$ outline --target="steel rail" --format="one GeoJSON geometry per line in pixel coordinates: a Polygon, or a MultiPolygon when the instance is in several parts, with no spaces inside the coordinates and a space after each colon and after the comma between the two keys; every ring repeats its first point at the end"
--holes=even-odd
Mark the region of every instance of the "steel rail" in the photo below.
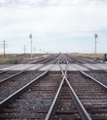
{"type": "Polygon", "coordinates": [[[80,60],[68,55],[70,58],[78,61],[82,63],[88,63],[82,60],[80,60]]]}
{"type": "Polygon", "coordinates": [[[76,57],[69,55],[65,55],[68,57],[71,59],[72,59],[85,63],[89,62],[92,63],[96,64],[96,62],[88,61],[90,60],[85,60],[81,58],[76,57]]]}
{"type": "MultiPolygon", "coordinates": [[[[107,70],[105,70],[99,67],[94,64],[93,65],[91,64],[93,66],[100,69],[105,72],[107,72],[107,70]]],[[[88,68],[90,69],[89,66],[88,68]]],[[[70,56],[69,55],[69,57],[70,57],[70,56]]],[[[70,62],[69,61],[69,63],[70,63],[70,62]]]]}
{"type": "Polygon", "coordinates": [[[44,76],[49,72],[49,70],[53,68],[56,64],[52,66],[40,75],[27,84],[15,92],[11,95],[7,97],[7,98],[0,102],[0,110],[2,110],[2,108],[3,108],[8,104],[15,99],[20,95],[26,91],[28,89],[35,84],[35,82],[44,76]]]}
{"type": "MultiPolygon", "coordinates": [[[[77,64],[80,66],[87,68],[84,64],[80,65],[82,64],[77,64]]],[[[66,55],[66,57],[71,59],[71,57],[66,55]]],[[[69,61],[67,62],[70,64],[71,64],[69,61]]],[[[73,66],[73,67],[77,69],[77,68],[73,66]]],[[[89,66],[88,68],[90,69],[89,66]]],[[[67,59],[66,58],[66,60],[67,60],[67,59]]]]}
{"type": "Polygon", "coordinates": [[[107,92],[107,86],[97,80],[91,76],[81,70],[79,70],[81,74],[85,75],[87,77],[93,81],[95,83],[100,86],[103,90],[107,92]]]}
{"type": "Polygon", "coordinates": [[[35,61],[31,62],[31,64],[37,63],[49,58],[51,56],[48,57],[39,59],[35,61]]]}
{"type": "Polygon", "coordinates": [[[61,66],[58,62],[59,69],[60,67],[62,74],[62,78],[64,75],[64,74],[61,66]]]}
{"type": "Polygon", "coordinates": [[[100,69],[105,72],[107,72],[107,70],[105,70],[95,65],[90,64],[93,66],[100,69]]]}
{"type": "Polygon", "coordinates": [[[45,120],[53,120],[53,115],[55,114],[55,110],[57,106],[57,104],[59,101],[60,96],[62,91],[62,87],[64,82],[64,76],[61,82],[55,97],[48,112],[46,116],[45,120]]]}
{"type": "MultiPolygon", "coordinates": [[[[0,74],[1,74],[8,71],[10,68],[12,68],[22,65],[22,64],[18,65],[14,65],[16,66],[9,67],[5,70],[1,71],[0,74]]],[[[45,59],[46,59],[48,58],[44,58],[40,60],[37,60],[37,61],[30,63],[32,64],[37,62],[42,61],[45,59]]],[[[56,57],[55,55],[54,57],[56,57]]],[[[47,62],[46,60],[45,62],[47,62]]],[[[49,57],[50,57],[50,56],[49,55],[49,57]]],[[[49,61],[49,58],[48,59],[49,61]]]]}
{"type": "MultiPolygon", "coordinates": [[[[105,91],[107,92],[107,86],[97,80],[91,76],[79,69],[78,69],[80,73],[90,79],[99,86],[105,91]]],[[[73,66],[73,67],[77,69],[77,68],[73,66]]],[[[69,64],[71,64],[70,62],[69,64]]]]}
{"type": "Polygon", "coordinates": [[[73,56],[73,58],[76,58],[77,60],[77,58],[83,61],[96,64],[97,62],[92,61],[83,59],[84,58],[79,58],[78,56],[76,57],[73,56]]]}
{"type": "MultiPolygon", "coordinates": [[[[55,110],[57,106],[57,104],[59,101],[60,96],[62,91],[62,87],[64,83],[64,73],[62,72],[62,78],[63,77],[60,84],[57,92],[51,105],[45,118],[45,120],[53,120],[53,115],[55,114],[55,110]]],[[[59,64],[61,57],[61,55],[60,55],[58,63],[57,63],[61,70],[61,72],[62,70],[63,72],[62,68],[59,64]]]]}
{"type": "MultiPolygon", "coordinates": [[[[39,60],[44,62],[41,63],[44,63],[48,61],[53,59],[53,58],[57,56],[50,56],[41,60],[39,60]],[[44,59],[45,61],[43,61],[44,59]]],[[[33,64],[39,62],[39,61],[35,61],[30,64],[33,64]]]]}
{"type": "Polygon", "coordinates": [[[68,72],[68,67],[69,63],[67,61],[67,64],[65,68],[65,75],[68,79],[67,70],[68,72]]]}
{"type": "MultiPolygon", "coordinates": [[[[102,70],[102,71],[107,72],[107,70],[105,70],[95,65],[97,63],[96,62],[92,62],[88,60],[86,60],[86,61],[93,63],[95,63],[95,64],[92,65],[91,63],[91,65],[102,70]]],[[[82,60],[85,61],[83,58],[82,60]]],[[[75,59],[76,59],[76,58],[75,57],[75,59]]]]}
{"type": "Polygon", "coordinates": [[[82,58],[79,58],[82,60],[90,63],[94,63],[95,64],[99,62],[89,61],[91,60],[86,60],[82,58]]]}
{"type": "Polygon", "coordinates": [[[37,65],[33,65],[29,67],[23,70],[22,70],[19,72],[11,76],[0,81],[0,85],[7,81],[8,80],[22,73],[26,70],[32,67],[36,66],[37,65]]]}
{"type": "Polygon", "coordinates": [[[67,64],[66,65],[65,70],[65,74],[68,79],[67,73],[68,69],[68,67],[69,63],[64,55],[63,56],[67,64]]]}
{"type": "Polygon", "coordinates": [[[67,76],[64,76],[67,84],[68,84],[69,88],[68,86],[70,92],[75,104],[76,104],[77,108],[78,109],[80,114],[82,118],[82,120],[93,120],[91,118],[85,109],[78,97],[70,84],[67,78],[65,77],[67,76]]]}
{"type": "MultiPolygon", "coordinates": [[[[104,90],[107,91],[107,86],[106,86],[97,80],[92,77],[81,70],[79,68],[80,73],[81,73],[92,80],[104,90]]],[[[69,86],[71,85],[69,83],[69,82],[66,77],[65,75],[65,78],[69,86]]],[[[72,91],[71,87],[70,87],[70,91],[72,94],[71,89],[72,91]]],[[[83,119],[86,120],[86,118],[83,119]]],[[[76,66],[75,68],[77,69],[76,66]]],[[[75,99],[75,101],[76,101],[76,100],[75,99]]],[[[81,109],[80,110],[81,112],[81,109]]]]}
{"type": "Polygon", "coordinates": [[[22,65],[22,64],[18,65],[17,65],[6,68],[8,69],[4,68],[5,69],[7,69],[2,71],[0,73],[1,74],[7,71],[11,68],[12,68],[22,65]]]}
{"type": "Polygon", "coordinates": [[[47,65],[57,63],[55,62],[59,61],[59,57],[61,56],[56,55],[56,58],[55,56],[54,60],[51,61],[45,64],[44,64],[38,68],[36,69],[38,70],[47,65]]]}
{"type": "MultiPolygon", "coordinates": [[[[22,65],[22,64],[18,65],[14,65],[16,66],[9,67],[5,70],[1,71],[0,74],[1,74],[8,71],[10,68],[12,68],[22,65]]],[[[42,61],[45,59],[46,59],[48,58],[44,58],[40,60],[37,60],[37,61],[30,63],[32,64],[37,62],[42,61]]],[[[50,56],[49,55],[49,57],[50,57],[50,56]]]]}
{"type": "Polygon", "coordinates": [[[45,63],[48,62],[50,63],[53,62],[51,63],[55,62],[55,57],[52,57],[52,58],[45,61],[45,63]],[[52,61],[51,62],[51,60],[52,60],[52,61]]]}
{"type": "MultiPolygon", "coordinates": [[[[51,63],[52,61],[52,63],[57,61],[57,58],[59,61],[59,57],[58,59],[59,55],[54,56],[52,59],[54,60],[48,62],[51,63]]],[[[47,62],[47,61],[46,60],[46,62],[47,62]]]]}
{"type": "MultiPolygon", "coordinates": [[[[70,84],[65,74],[64,76],[64,80],[66,80],[66,84],[67,83],[69,87],[68,87],[70,92],[75,104],[77,106],[77,110],[78,109],[81,116],[83,120],[93,120],[91,118],[85,109],[78,97],[70,84]]],[[[67,63],[69,63],[68,60],[67,63]]],[[[61,70],[61,69],[60,68],[60,70],[61,70]]],[[[62,72],[63,72],[63,71],[62,70],[62,72]]]]}
{"type": "MultiPolygon", "coordinates": [[[[107,86],[97,80],[91,76],[79,69],[78,69],[80,73],[90,79],[99,86],[105,91],[107,91],[107,86]]],[[[75,67],[73,66],[73,67],[77,69],[77,67],[75,67]]],[[[72,65],[73,64],[69,63],[70,64],[72,65]]]]}
{"type": "MultiPolygon", "coordinates": [[[[94,64],[93,65],[91,64],[93,66],[100,69],[105,72],[107,72],[107,70],[105,70],[99,67],[94,64]]],[[[90,62],[93,63],[97,63],[95,62],[90,62]]],[[[73,59],[78,60],[76,58],[73,59]]],[[[89,63],[90,61],[87,60],[89,63]]],[[[84,61],[85,61],[85,60],[81,59],[84,61]]],[[[89,66],[88,68],[90,69],[89,66]]],[[[70,56],[69,55],[69,57],[70,57],[70,56]]]]}
{"type": "Polygon", "coordinates": [[[63,53],[62,55],[66,62],[66,59],[63,53]]]}
{"type": "MultiPolygon", "coordinates": [[[[7,81],[8,80],[22,73],[28,69],[32,68],[33,67],[37,65],[33,65],[29,67],[23,70],[22,70],[19,72],[11,76],[0,81],[0,85],[7,81]]],[[[41,68],[43,66],[42,64],[41,68]]],[[[51,57],[51,59],[52,59],[52,58],[51,57]]]]}
{"type": "Polygon", "coordinates": [[[35,61],[31,62],[31,64],[39,62],[49,58],[53,56],[49,56],[45,58],[41,58],[35,61]]]}

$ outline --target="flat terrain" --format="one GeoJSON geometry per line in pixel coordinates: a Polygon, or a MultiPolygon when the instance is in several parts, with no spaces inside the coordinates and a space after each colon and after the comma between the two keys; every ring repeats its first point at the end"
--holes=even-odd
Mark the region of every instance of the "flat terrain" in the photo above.
{"type": "MultiPolygon", "coordinates": [[[[25,63],[29,63],[30,59],[31,59],[31,55],[29,54],[6,54],[4,59],[4,55],[2,54],[0,54],[0,64],[14,64],[25,63]]],[[[42,58],[48,57],[50,54],[34,54],[33,57],[34,61],[35,60],[42,58]]]]}
{"type": "MultiPolygon", "coordinates": [[[[95,54],[85,53],[87,54],[78,53],[76,54],[69,54],[74,56],[86,58],[95,59],[95,54]]],[[[104,58],[104,54],[96,54],[96,58],[99,59],[103,60],[104,58]]]]}

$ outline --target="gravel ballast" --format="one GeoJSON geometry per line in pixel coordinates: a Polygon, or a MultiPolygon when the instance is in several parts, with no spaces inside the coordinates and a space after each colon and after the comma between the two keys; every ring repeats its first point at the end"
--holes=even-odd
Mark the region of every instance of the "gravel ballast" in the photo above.
{"type": "Polygon", "coordinates": [[[99,73],[101,72],[97,73],[98,72],[94,73],[87,73],[94,78],[102,83],[107,86],[107,73],[101,73],[103,72],[99,73]]]}
{"type": "MultiPolygon", "coordinates": [[[[38,83],[37,83],[24,93],[17,99],[12,103],[8,105],[5,109],[2,110],[6,112],[3,112],[4,117],[5,116],[22,116],[22,117],[27,116],[31,116],[27,119],[31,120],[29,119],[36,115],[37,116],[41,116],[41,119],[39,118],[39,120],[43,120],[42,118],[45,118],[46,115],[54,98],[59,86],[60,82],[61,82],[60,77],[62,75],[57,75],[53,74],[51,75],[45,76],[44,78],[39,80],[38,83]],[[13,112],[8,112],[10,109],[7,108],[12,108],[11,111],[13,112]],[[41,111],[41,112],[39,112],[37,111],[41,111]],[[42,112],[42,111],[46,111],[44,112],[42,112]]],[[[24,119],[27,120],[25,117],[24,119]]],[[[37,120],[38,120],[38,119],[34,119],[37,120]]],[[[21,117],[20,118],[22,119],[21,117]]]]}
{"type": "Polygon", "coordinates": [[[16,91],[31,81],[35,78],[40,75],[40,73],[36,73],[34,72],[32,73],[23,73],[19,75],[16,77],[12,78],[12,80],[8,82],[7,82],[0,86],[0,101],[1,101],[16,91]]]}

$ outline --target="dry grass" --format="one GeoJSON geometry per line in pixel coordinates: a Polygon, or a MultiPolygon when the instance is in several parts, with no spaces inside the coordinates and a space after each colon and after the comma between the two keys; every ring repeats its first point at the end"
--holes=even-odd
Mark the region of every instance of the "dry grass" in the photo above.
{"type": "Polygon", "coordinates": [[[45,57],[44,58],[49,56],[49,53],[48,55],[44,55],[41,57],[45,57]]]}
{"type": "MultiPolygon", "coordinates": [[[[95,54],[81,54],[77,53],[79,54],[70,54],[73,56],[82,57],[86,58],[90,58],[94,59],[95,58],[95,54]]],[[[102,59],[103,61],[104,57],[104,54],[96,54],[96,58],[98,59],[102,59]]]]}
{"type": "Polygon", "coordinates": [[[41,56],[36,56],[32,58],[37,59],[48,57],[50,55],[39,55],[41,56]]]}
{"type": "MultiPolygon", "coordinates": [[[[1,54],[0,57],[0,64],[17,64],[22,62],[23,61],[29,61],[31,57],[29,53],[29,55],[17,54],[12,55],[14,54],[12,54],[6,55],[6,58],[3,57],[3,54],[1,54]],[[9,57],[10,57],[10,58],[9,59],[9,57]]],[[[44,55],[41,54],[39,54],[34,57],[33,58],[33,59],[37,59],[35,60],[42,58],[48,57],[49,55],[48,54],[46,55],[42,54],[44,55]]]]}
{"type": "Polygon", "coordinates": [[[8,58],[0,58],[0,62],[4,62],[10,59],[8,58]]]}
{"type": "Polygon", "coordinates": [[[20,56],[19,54],[19,57],[17,53],[16,55],[10,54],[12,55],[8,54],[10,55],[7,54],[5,58],[4,57],[3,55],[0,55],[0,64],[17,64],[25,58],[26,59],[28,57],[23,57],[22,55],[20,56]]]}
{"type": "Polygon", "coordinates": [[[24,59],[22,58],[24,57],[15,57],[17,58],[6,59],[2,59],[4,58],[0,59],[0,64],[17,64],[24,59]]]}

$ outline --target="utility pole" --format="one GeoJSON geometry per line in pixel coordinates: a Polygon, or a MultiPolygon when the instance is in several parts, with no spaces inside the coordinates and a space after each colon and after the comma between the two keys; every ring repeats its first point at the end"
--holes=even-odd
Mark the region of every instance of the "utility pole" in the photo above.
{"type": "Polygon", "coordinates": [[[4,50],[4,59],[5,57],[5,49],[7,46],[8,45],[4,43],[6,42],[4,39],[2,46],[2,47],[4,50]]]}
{"type": "Polygon", "coordinates": [[[29,36],[31,39],[31,60],[33,60],[32,57],[32,32],[29,36]]]}

